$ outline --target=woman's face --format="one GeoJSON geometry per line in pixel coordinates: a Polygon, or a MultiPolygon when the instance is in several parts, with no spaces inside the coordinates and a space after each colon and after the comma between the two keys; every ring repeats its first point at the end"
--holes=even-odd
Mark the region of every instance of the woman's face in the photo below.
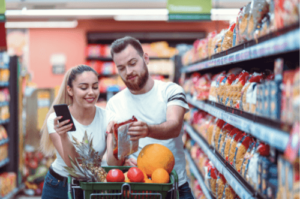
{"type": "Polygon", "coordinates": [[[85,108],[89,108],[94,106],[98,99],[100,92],[99,93],[98,82],[98,77],[91,71],[87,71],[77,75],[75,79],[72,83],[73,88],[69,88],[68,90],[69,94],[73,97],[73,103],[75,103],[79,106],[83,106],[85,108]]]}

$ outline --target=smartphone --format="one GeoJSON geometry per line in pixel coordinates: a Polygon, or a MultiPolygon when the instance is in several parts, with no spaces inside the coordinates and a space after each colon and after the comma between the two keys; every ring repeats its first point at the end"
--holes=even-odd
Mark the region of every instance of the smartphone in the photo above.
{"type": "Polygon", "coordinates": [[[59,105],[54,105],[53,107],[57,116],[62,116],[62,118],[58,120],[60,121],[58,122],[62,122],[66,120],[70,120],[70,122],[65,125],[67,125],[73,123],[72,129],[69,131],[76,131],[75,125],[73,121],[67,104],[57,104],[59,105]]]}

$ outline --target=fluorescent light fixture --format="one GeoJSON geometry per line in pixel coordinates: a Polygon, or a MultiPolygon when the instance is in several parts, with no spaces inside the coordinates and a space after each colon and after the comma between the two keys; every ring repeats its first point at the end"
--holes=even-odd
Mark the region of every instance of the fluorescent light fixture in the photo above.
{"type": "Polygon", "coordinates": [[[5,23],[5,27],[9,29],[24,28],[73,28],[77,27],[78,23],[76,19],[75,21],[60,21],[52,22],[48,21],[44,22],[7,22],[5,23]]]}
{"type": "MultiPolygon", "coordinates": [[[[6,10],[5,14],[7,18],[22,17],[45,17],[66,16],[74,16],[72,17],[81,16],[91,17],[102,16],[109,16],[114,17],[115,20],[120,21],[166,21],[168,14],[168,10],[164,8],[160,9],[55,9],[35,10],[31,9],[31,10],[26,9],[18,10],[6,10]]],[[[231,20],[236,17],[240,9],[231,9],[211,9],[211,16],[212,20],[231,20]]]]}
{"type": "Polygon", "coordinates": [[[157,15],[153,16],[149,15],[118,15],[113,18],[117,21],[168,21],[168,15],[157,15]]]}
{"type": "Polygon", "coordinates": [[[8,17],[32,16],[106,16],[125,15],[157,15],[167,15],[169,10],[165,9],[50,9],[46,9],[44,10],[6,10],[5,15],[8,17]]]}

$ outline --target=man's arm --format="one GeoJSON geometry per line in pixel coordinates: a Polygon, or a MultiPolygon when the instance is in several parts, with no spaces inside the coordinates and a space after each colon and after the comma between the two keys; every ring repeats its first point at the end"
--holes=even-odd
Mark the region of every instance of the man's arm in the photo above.
{"type": "Polygon", "coordinates": [[[180,106],[176,105],[171,105],[167,107],[166,122],[156,125],[149,125],[146,123],[142,121],[134,122],[129,129],[129,130],[128,134],[132,136],[131,140],[137,140],[141,138],[148,137],[154,138],[155,139],[164,140],[178,137],[181,131],[183,123],[183,119],[186,109],[180,106]]]}

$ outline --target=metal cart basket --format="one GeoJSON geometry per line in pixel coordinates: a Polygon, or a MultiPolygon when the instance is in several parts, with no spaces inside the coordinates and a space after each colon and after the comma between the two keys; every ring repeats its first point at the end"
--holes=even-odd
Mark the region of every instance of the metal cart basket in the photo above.
{"type": "MultiPolygon", "coordinates": [[[[172,199],[179,199],[178,190],[178,178],[177,174],[175,170],[173,170],[170,175],[170,182],[165,184],[147,183],[130,183],[108,182],[79,182],[68,176],[68,199],[75,199],[79,198],[90,199],[97,199],[95,198],[104,199],[165,199],[169,191],[172,199]]],[[[112,169],[119,169],[123,172],[127,172],[131,167],[123,166],[114,166],[112,167],[102,167],[107,172],[112,169]]]]}

